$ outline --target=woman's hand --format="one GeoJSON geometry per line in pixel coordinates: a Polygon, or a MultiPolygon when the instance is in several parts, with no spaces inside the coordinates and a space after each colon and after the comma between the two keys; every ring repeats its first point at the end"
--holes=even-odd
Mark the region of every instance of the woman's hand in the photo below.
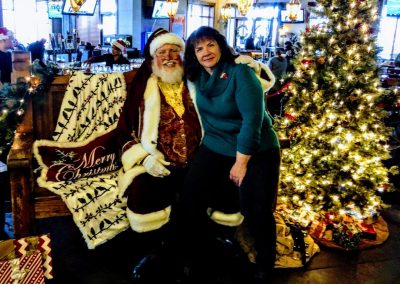
{"type": "Polygon", "coordinates": [[[250,155],[245,155],[238,152],[237,152],[236,156],[236,160],[230,171],[230,178],[237,186],[241,186],[243,180],[246,174],[247,170],[247,164],[251,157],[250,155]]]}

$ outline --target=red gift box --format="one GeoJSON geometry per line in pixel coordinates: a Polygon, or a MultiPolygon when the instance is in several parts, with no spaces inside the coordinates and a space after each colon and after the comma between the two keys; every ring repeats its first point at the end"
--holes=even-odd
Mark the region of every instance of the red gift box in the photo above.
{"type": "Polygon", "coordinates": [[[24,256],[17,258],[0,262],[0,283],[5,284],[44,284],[44,274],[42,264],[42,256],[41,252],[37,251],[32,254],[28,256],[24,256]]]}
{"type": "Polygon", "coordinates": [[[53,279],[52,270],[51,244],[51,239],[49,234],[44,235],[36,236],[32,236],[19,239],[13,240],[14,244],[15,254],[18,257],[26,256],[31,254],[33,252],[37,251],[41,252],[42,259],[43,263],[44,276],[48,279],[53,279]]]}
{"type": "Polygon", "coordinates": [[[309,234],[313,237],[318,239],[322,238],[326,230],[327,224],[323,221],[313,221],[313,222],[310,227],[309,232],[309,234]]]}
{"type": "Polygon", "coordinates": [[[376,230],[372,224],[361,223],[360,226],[362,233],[362,238],[373,240],[376,240],[377,234],[376,230]]]}
{"type": "MultiPolygon", "coordinates": [[[[44,272],[44,276],[48,279],[52,279],[52,268],[51,245],[51,239],[49,233],[44,235],[36,236],[32,236],[19,239],[0,241],[0,261],[10,260],[24,256],[28,256],[39,251],[42,257],[42,267],[44,272]]],[[[0,282],[2,284],[4,282],[0,282]]]]}

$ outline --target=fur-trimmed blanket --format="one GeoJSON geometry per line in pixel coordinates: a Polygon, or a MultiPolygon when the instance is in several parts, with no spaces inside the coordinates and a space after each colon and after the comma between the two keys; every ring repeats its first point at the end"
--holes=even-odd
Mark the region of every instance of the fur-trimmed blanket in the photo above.
{"type": "MultiPolygon", "coordinates": [[[[93,158],[89,154],[84,157],[78,166],[71,166],[77,159],[77,147],[94,147],[90,144],[105,133],[110,133],[116,126],[126,95],[126,87],[123,73],[101,74],[85,74],[81,72],[73,72],[68,85],[61,108],[56,129],[53,135],[54,141],[44,140],[36,141],[34,149],[35,155],[42,167],[42,173],[38,180],[39,185],[61,196],[72,214],[73,218],[83,235],[88,247],[92,249],[117,235],[129,227],[129,223],[126,214],[126,198],[120,197],[117,182],[117,171],[108,172],[97,170],[104,174],[75,179],[71,178],[70,171],[61,175],[54,175],[57,179],[61,176],[66,177],[65,181],[51,181],[48,174],[54,167],[73,168],[73,177],[90,175],[91,168],[104,161],[106,156],[110,161],[110,155],[93,158]],[[45,157],[40,155],[39,147],[47,147],[46,151],[50,151],[55,147],[60,160],[54,160],[50,166],[44,164],[45,157]],[[81,173],[86,170],[85,175],[81,173]]],[[[112,164],[108,169],[114,169],[120,164],[116,161],[119,157],[112,155],[112,164]]],[[[100,148],[106,151],[110,149],[109,144],[100,148]]],[[[88,149],[88,153],[94,153],[98,150],[88,149]]],[[[114,136],[115,146],[117,150],[118,146],[114,136]]]]}

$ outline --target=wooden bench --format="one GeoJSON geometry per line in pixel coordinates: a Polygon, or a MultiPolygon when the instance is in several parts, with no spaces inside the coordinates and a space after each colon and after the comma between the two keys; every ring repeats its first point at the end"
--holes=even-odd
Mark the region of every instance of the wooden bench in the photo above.
{"type": "MultiPolygon", "coordinates": [[[[30,99],[26,101],[26,109],[22,123],[18,126],[11,150],[8,156],[8,168],[10,179],[10,184],[13,222],[14,226],[14,237],[17,238],[28,236],[35,233],[35,219],[70,215],[69,211],[60,197],[45,189],[38,186],[36,181],[37,175],[33,172],[38,166],[33,157],[32,144],[37,139],[53,139],[51,137],[56,125],[61,105],[68,82],[70,76],[65,75],[56,77],[47,93],[33,103],[30,99]]],[[[125,73],[124,74],[127,85],[128,90],[137,71],[133,70],[125,73]]]]}

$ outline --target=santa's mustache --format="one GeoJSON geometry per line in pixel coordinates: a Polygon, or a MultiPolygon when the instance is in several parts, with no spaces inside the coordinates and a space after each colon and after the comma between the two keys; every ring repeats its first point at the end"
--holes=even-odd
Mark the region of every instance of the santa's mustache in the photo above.
{"type": "Polygon", "coordinates": [[[170,59],[172,60],[165,60],[162,62],[162,66],[163,65],[171,66],[179,64],[178,60],[174,60],[170,59]]]}

